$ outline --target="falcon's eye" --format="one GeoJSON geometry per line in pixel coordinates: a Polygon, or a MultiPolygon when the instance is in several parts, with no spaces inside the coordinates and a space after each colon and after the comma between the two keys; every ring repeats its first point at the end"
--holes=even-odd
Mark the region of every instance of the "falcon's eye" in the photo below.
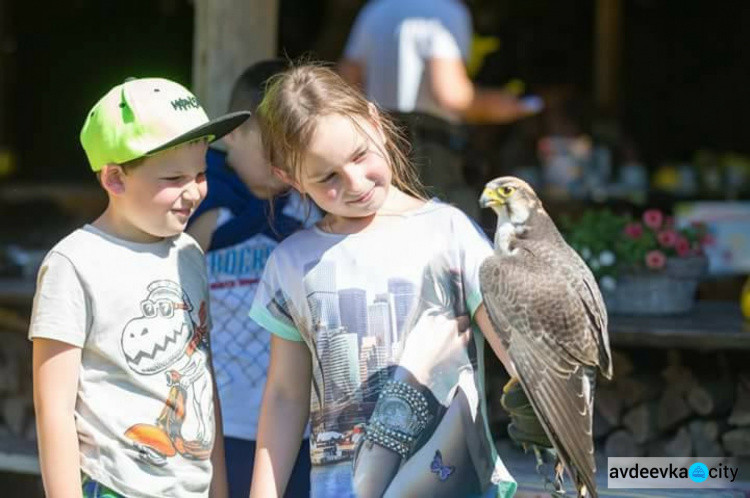
{"type": "Polygon", "coordinates": [[[515,189],[514,188],[514,187],[509,186],[505,186],[498,189],[498,193],[502,196],[507,197],[513,193],[515,189]]]}

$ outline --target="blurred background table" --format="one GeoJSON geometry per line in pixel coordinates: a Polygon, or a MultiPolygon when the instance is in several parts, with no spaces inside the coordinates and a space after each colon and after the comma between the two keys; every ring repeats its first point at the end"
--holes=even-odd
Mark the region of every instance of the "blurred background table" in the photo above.
{"type": "Polygon", "coordinates": [[[750,323],[743,318],[737,301],[698,301],[694,309],[686,314],[671,316],[637,316],[615,315],[610,316],[609,329],[612,346],[626,347],[680,348],[701,350],[742,349],[750,349],[750,323]]]}

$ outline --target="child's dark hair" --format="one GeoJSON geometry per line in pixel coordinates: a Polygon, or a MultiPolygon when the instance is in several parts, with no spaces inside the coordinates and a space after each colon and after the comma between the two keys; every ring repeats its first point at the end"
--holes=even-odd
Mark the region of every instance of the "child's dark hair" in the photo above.
{"type": "Polygon", "coordinates": [[[287,70],[290,66],[288,61],[283,59],[278,58],[264,60],[254,64],[247,68],[236,80],[231,93],[228,112],[247,110],[254,112],[265,96],[266,88],[269,79],[287,70]]]}
{"type": "MultiPolygon", "coordinates": [[[[356,120],[372,120],[370,103],[359,91],[345,82],[331,69],[317,65],[302,65],[290,69],[270,80],[265,97],[258,108],[256,116],[261,130],[263,146],[271,165],[283,171],[290,177],[300,182],[302,161],[314,134],[320,117],[336,114],[347,117],[360,131],[364,132],[356,120]]],[[[379,121],[386,138],[384,156],[388,158],[393,175],[392,183],[402,191],[418,198],[424,198],[423,190],[413,165],[407,158],[408,144],[402,132],[385,113],[379,112],[379,121]]]]}

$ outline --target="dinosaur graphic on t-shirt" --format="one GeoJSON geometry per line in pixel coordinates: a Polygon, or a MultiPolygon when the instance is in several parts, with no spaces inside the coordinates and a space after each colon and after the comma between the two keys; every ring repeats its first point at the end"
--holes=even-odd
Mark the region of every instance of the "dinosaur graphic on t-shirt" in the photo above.
{"type": "Polygon", "coordinates": [[[138,458],[147,463],[159,466],[165,465],[168,458],[179,454],[186,458],[204,460],[210,458],[213,441],[213,407],[211,379],[205,366],[208,359],[207,315],[206,303],[202,302],[198,313],[199,325],[195,324],[190,313],[193,307],[187,295],[177,283],[166,280],[159,280],[151,283],[147,289],[149,294],[141,303],[142,316],[130,320],[125,326],[122,336],[122,349],[129,367],[138,374],[145,375],[165,374],[169,391],[162,410],[153,424],[139,423],[132,426],[125,432],[125,437],[131,441],[138,453],[138,458]],[[193,438],[187,439],[183,433],[186,419],[198,427],[193,438]]]}

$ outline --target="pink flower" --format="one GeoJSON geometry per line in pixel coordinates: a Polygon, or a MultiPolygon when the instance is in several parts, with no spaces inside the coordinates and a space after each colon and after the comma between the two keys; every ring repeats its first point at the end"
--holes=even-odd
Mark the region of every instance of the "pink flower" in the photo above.
{"type": "Polygon", "coordinates": [[[647,253],[645,259],[646,266],[651,269],[660,269],[664,267],[666,263],[666,257],[661,251],[657,250],[652,250],[647,253]]]}
{"type": "Polygon", "coordinates": [[[641,224],[637,222],[634,222],[627,225],[624,230],[627,236],[633,239],[637,239],[641,236],[643,232],[643,228],[641,224]]]}
{"type": "Polygon", "coordinates": [[[664,215],[660,210],[656,209],[651,209],[644,212],[643,217],[643,221],[645,225],[654,230],[658,230],[661,226],[664,220],[664,215]]]}
{"type": "Polygon", "coordinates": [[[675,244],[675,249],[679,257],[684,257],[690,255],[691,249],[690,242],[684,237],[679,237],[675,244]]]}
{"type": "Polygon", "coordinates": [[[666,248],[673,247],[678,239],[678,236],[676,232],[672,230],[665,230],[659,232],[657,236],[658,241],[661,246],[666,248]]]}
{"type": "Polygon", "coordinates": [[[715,241],[715,238],[710,234],[705,234],[702,238],[700,242],[702,246],[706,246],[713,245],[715,241]]]}

